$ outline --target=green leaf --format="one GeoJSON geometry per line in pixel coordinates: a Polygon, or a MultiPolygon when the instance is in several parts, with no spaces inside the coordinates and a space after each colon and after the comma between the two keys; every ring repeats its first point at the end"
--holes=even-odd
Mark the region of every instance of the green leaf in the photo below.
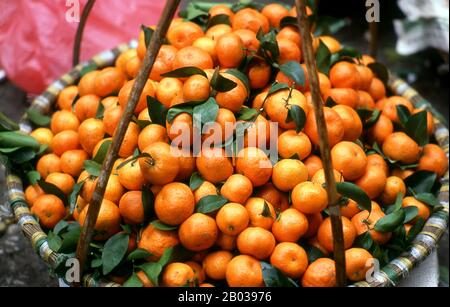
{"type": "Polygon", "coordinates": [[[47,236],[47,241],[50,248],[51,249],[56,252],[58,252],[62,245],[62,239],[56,234],[52,231],[49,231],[48,235],[47,236]]]}
{"type": "Polygon", "coordinates": [[[280,66],[280,70],[290,79],[294,81],[296,85],[298,85],[305,86],[306,80],[305,72],[301,65],[297,62],[293,61],[290,61],[280,66]]]}
{"type": "Polygon", "coordinates": [[[77,246],[81,231],[81,226],[77,223],[72,223],[68,228],[67,232],[66,232],[61,235],[63,241],[61,246],[58,252],[67,254],[68,253],[75,252],[77,246]]]}
{"type": "MultiPolygon", "coordinates": [[[[90,64],[88,65],[83,67],[80,73],[80,77],[84,77],[87,74],[96,70],[97,70],[97,66],[94,64],[90,64]]],[[[80,97],[77,94],[78,98],[80,97]]]]}
{"type": "Polygon", "coordinates": [[[200,6],[203,3],[195,2],[190,2],[187,6],[185,10],[181,11],[179,15],[186,20],[191,21],[205,17],[205,19],[208,15],[208,10],[204,9],[200,6]]]}
{"type": "Polygon", "coordinates": [[[27,177],[27,178],[31,185],[35,185],[41,178],[40,173],[36,171],[30,171],[26,173],[27,177]]]}
{"type": "Polygon", "coordinates": [[[432,190],[434,186],[437,179],[437,175],[433,172],[425,171],[418,171],[413,174],[405,179],[405,184],[407,188],[412,190],[415,194],[430,193],[432,190]]]}
{"type": "Polygon", "coordinates": [[[140,130],[144,130],[143,129],[151,124],[152,124],[152,122],[148,120],[137,120],[135,121],[137,125],[138,125],[140,130]]]}
{"type": "Polygon", "coordinates": [[[124,161],[118,165],[116,169],[118,170],[122,168],[126,165],[130,163],[134,163],[140,158],[151,158],[151,156],[147,153],[139,153],[135,151],[134,156],[124,161]]]}
{"type": "Polygon", "coordinates": [[[372,208],[371,201],[369,197],[367,195],[360,187],[353,183],[347,182],[336,183],[338,193],[347,198],[351,199],[357,203],[359,208],[371,212],[372,208]]]}
{"type": "Polygon", "coordinates": [[[369,67],[377,77],[387,86],[389,78],[389,72],[386,66],[380,63],[376,62],[368,65],[368,69],[369,67]]]}
{"type": "Polygon", "coordinates": [[[233,90],[237,85],[237,83],[227,78],[226,78],[221,74],[220,73],[219,68],[216,68],[216,69],[211,79],[210,84],[212,89],[218,92],[227,92],[233,90]]]}
{"type": "Polygon", "coordinates": [[[191,175],[189,185],[191,190],[194,191],[198,189],[203,183],[205,181],[202,177],[198,172],[195,172],[191,175]]]}
{"type": "Polygon", "coordinates": [[[298,287],[298,285],[291,279],[287,277],[277,269],[268,263],[266,262],[261,261],[261,265],[263,273],[263,277],[264,281],[266,287],[298,287]]]}
{"type": "Polygon", "coordinates": [[[73,214],[77,204],[77,199],[84,185],[85,181],[85,180],[82,181],[75,184],[71,193],[69,197],[69,206],[70,214],[73,214]]]}
{"type": "Polygon", "coordinates": [[[276,32],[272,29],[269,33],[265,34],[260,30],[257,34],[257,38],[260,42],[260,52],[266,60],[268,63],[272,64],[277,63],[280,55],[280,52],[278,44],[276,37],[276,32]]]}
{"type": "Polygon", "coordinates": [[[64,204],[67,204],[67,196],[55,185],[51,183],[46,182],[41,179],[37,182],[38,184],[46,194],[51,194],[56,196],[62,200],[64,204]]]}
{"type": "Polygon", "coordinates": [[[296,126],[296,132],[299,133],[302,131],[306,123],[306,119],[307,119],[305,111],[299,106],[297,105],[289,105],[288,115],[286,120],[286,124],[292,121],[294,121],[296,126]]]}
{"type": "Polygon", "coordinates": [[[437,207],[441,206],[439,199],[433,194],[431,193],[420,193],[413,196],[419,201],[422,202],[431,207],[437,207]]]}
{"type": "Polygon", "coordinates": [[[413,206],[408,206],[410,207],[405,207],[401,209],[405,214],[405,218],[403,224],[406,224],[410,222],[415,219],[418,215],[419,211],[417,207],[413,206]]]}
{"type": "Polygon", "coordinates": [[[272,218],[273,218],[269,205],[266,201],[264,201],[264,205],[263,210],[261,214],[263,217],[272,218]]]}
{"type": "Polygon", "coordinates": [[[15,131],[20,129],[19,125],[14,121],[8,117],[2,112],[0,112],[0,131],[15,131]]]}
{"type": "Polygon", "coordinates": [[[154,205],[155,197],[153,193],[149,188],[144,185],[142,188],[142,200],[144,211],[145,218],[147,219],[152,216],[153,216],[154,212],[154,205]]]}
{"type": "Polygon", "coordinates": [[[141,25],[141,28],[144,33],[145,39],[145,46],[148,47],[151,41],[154,31],[154,30],[144,25],[141,25]]]}
{"type": "Polygon", "coordinates": [[[153,255],[145,249],[138,248],[133,251],[127,256],[127,260],[131,261],[132,260],[139,260],[147,258],[153,255]]]}
{"type": "Polygon", "coordinates": [[[159,102],[156,98],[149,96],[147,96],[147,105],[149,113],[152,123],[160,125],[164,127],[166,126],[166,118],[167,110],[164,105],[159,102]]]}
{"type": "Polygon", "coordinates": [[[195,75],[201,75],[207,78],[207,76],[205,72],[201,69],[196,67],[190,66],[188,67],[183,67],[160,75],[163,77],[176,78],[186,78],[195,75]]]}
{"type": "Polygon", "coordinates": [[[407,242],[411,243],[415,238],[422,230],[426,222],[423,218],[419,218],[416,222],[411,228],[406,238],[407,242]]]}
{"type": "Polygon", "coordinates": [[[97,119],[103,119],[104,115],[105,108],[103,104],[104,103],[99,103],[97,111],[95,117],[97,119]]]}
{"type": "Polygon", "coordinates": [[[369,231],[366,231],[366,232],[358,236],[355,241],[354,245],[357,247],[359,247],[368,250],[373,246],[374,242],[369,231]]]}
{"type": "Polygon", "coordinates": [[[206,124],[215,122],[218,115],[219,110],[219,106],[214,98],[211,97],[204,103],[194,107],[193,110],[193,115],[194,119],[199,120],[202,122],[200,123],[206,124]]]}
{"type": "Polygon", "coordinates": [[[37,150],[39,149],[41,145],[35,138],[20,132],[12,131],[3,131],[5,132],[0,132],[0,148],[6,148],[29,147],[37,150]]]}
{"type": "Polygon", "coordinates": [[[298,22],[296,17],[291,16],[287,16],[283,18],[282,18],[280,22],[280,27],[281,29],[287,26],[292,26],[298,28],[298,22]]]}
{"type": "Polygon", "coordinates": [[[418,113],[411,116],[406,125],[405,129],[407,134],[421,146],[426,146],[429,142],[429,138],[427,128],[427,111],[423,111],[418,113]]]}
{"type": "Polygon", "coordinates": [[[405,211],[401,210],[399,210],[387,215],[379,220],[378,221],[375,225],[374,228],[375,230],[381,232],[386,233],[394,231],[396,228],[404,224],[404,221],[406,216],[405,211]]]}
{"type": "Polygon", "coordinates": [[[83,166],[84,164],[84,168],[91,176],[98,177],[100,176],[101,169],[102,165],[92,160],[85,160],[83,166]]]}
{"type": "Polygon", "coordinates": [[[380,110],[376,109],[372,112],[372,113],[370,117],[365,121],[364,125],[364,129],[369,129],[375,125],[378,121],[381,115],[382,114],[380,110]]]}
{"type": "Polygon", "coordinates": [[[102,260],[100,259],[93,259],[91,263],[91,268],[98,268],[102,266],[102,260]]]}
{"type": "Polygon", "coordinates": [[[280,83],[276,82],[272,84],[267,95],[267,97],[266,99],[272,95],[280,91],[290,89],[289,85],[288,85],[284,83],[280,83]]]}
{"type": "Polygon", "coordinates": [[[325,257],[325,256],[322,251],[318,248],[312,245],[307,244],[303,246],[304,249],[307,254],[308,258],[308,263],[311,263],[317,260],[318,259],[325,257]]]}
{"type": "Polygon", "coordinates": [[[395,203],[387,208],[386,213],[387,214],[389,214],[399,210],[402,208],[403,196],[403,194],[402,193],[398,193],[395,203]]]}
{"type": "Polygon", "coordinates": [[[30,148],[22,148],[15,152],[10,158],[14,163],[18,164],[22,164],[26,162],[28,162],[32,160],[36,157],[36,151],[30,148]]]}
{"type": "Polygon", "coordinates": [[[259,114],[258,110],[252,108],[244,107],[242,107],[239,113],[238,120],[245,121],[254,120],[259,114]]]}
{"type": "Polygon", "coordinates": [[[221,24],[231,25],[230,17],[228,15],[224,14],[218,14],[220,15],[216,15],[209,19],[206,25],[207,30],[208,29],[216,25],[221,24]]]}
{"type": "Polygon", "coordinates": [[[409,120],[411,116],[411,114],[409,110],[406,106],[402,105],[398,105],[396,106],[398,117],[400,122],[403,127],[406,127],[409,120]]]}
{"type": "Polygon", "coordinates": [[[131,277],[123,284],[123,287],[130,287],[132,288],[143,287],[143,283],[142,282],[136,274],[137,273],[133,273],[131,277]]]}
{"type": "Polygon", "coordinates": [[[318,47],[316,55],[317,67],[319,71],[327,75],[329,74],[331,67],[331,58],[332,54],[328,47],[324,44],[322,40],[320,40],[319,47],[318,47]]]}
{"type": "Polygon", "coordinates": [[[163,269],[162,265],[158,263],[146,263],[144,264],[139,266],[139,267],[147,276],[153,285],[157,287],[159,284],[158,280],[161,273],[163,269]]]}
{"type": "Polygon", "coordinates": [[[196,207],[196,212],[205,214],[214,212],[218,210],[227,203],[229,203],[227,199],[220,195],[210,195],[204,197],[200,199],[196,207]]]}
{"type": "Polygon", "coordinates": [[[185,113],[191,115],[193,114],[193,110],[192,106],[188,105],[179,105],[173,107],[168,110],[166,119],[168,123],[172,124],[176,117],[181,114],[185,113]]]}
{"type": "Polygon", "coordinates": [[[102,254],[102,271],[103,275],[106,275],[113,271],[120,263],[123,259],[128,249],[129,239],[129,235],[125,233],[119,233],[109,238],[105,245],[102,254]]]}
{"type": "Polygon", "coordinates": [[[247,90],[247,94],[251,92],[250,87],[250,83],[248,78],[247,75],[236,69],[229,69],[226,71],[229,75],[230,74],[237,78],[243,83],[247,90]]]}
{"type": "Polygon", "coordinates": [[[62,220],[56,224],[53,230],[54,234],[59,235],[66,230],[70,225],[67,221],[63,220],[62,220]]]}
{"type": "Polygon", "coordinates": [[[175,230],[179,227],[177,226],[173,226],[167,225],[162,222],[158,220],[154,220],[156,221],[151,222],[151,225],[155,228],[159,230],[166,231],[170,231],[175,230]]]}
{"type": "Polygon", "coordinates": [[[99,164],[102,164],[110,147],[112,143],[112,141],[111,140],[107,140],[103,142],[93,160],[99,164]]]}

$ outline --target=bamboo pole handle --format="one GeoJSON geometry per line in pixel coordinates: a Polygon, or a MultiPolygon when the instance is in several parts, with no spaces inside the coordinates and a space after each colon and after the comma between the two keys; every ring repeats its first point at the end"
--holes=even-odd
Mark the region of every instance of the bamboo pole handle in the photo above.
{"type": "Polygon", "coordinates": [[[80,58],[80,53],[82,40],[85,26],[89,15],[95,3],[95,0],[89,0],[83,10],[79,25],[78,26],[74,43],[73,52],[73,67],[74,67],[79,64],[80,58]]]}
{"type": "Polygon", "coordinates": [[[89,207],[85,224],[83,226],[77,248],[77,258],[80,264],[80,275],[84,270],[84,266],[91,241],[93,237],[94,227],[96,223],[108,180],[112,170],[113,165],[118,156],[118,152],[129,124],[134,113],[135,108],[139,100],[161,46],[162,45],[171,22],[177,10],[180,0],[167,0],[167,1],[156,29],[148,46],[143,63],[134,83],[127,105],[121,118],[109,149],[103,164],[101,172],[89,207]]]}
{"type": "Polygon", "coordinates": [[[336,266],[337,285],[343,288],[346,284],[345,255],[342,222],[339,205],[339,196],[337,190],[331,158],[330,147],[328,136],[328,131],[324,115],[323,103],[320,91],[319,81],[317,72],[316,63],[312,43],[312,39],[309,22],[307,17],[305,0],[296,0],[297,14],[300,32],[302,39],[302,47],[307,69],[310,85],[316,120],[320,143],[320,150],[324,168],[326,181],[326,186],[329,202],[329,209],[332,225],[332,230],[334,241],[334,255],[336,266]]]}

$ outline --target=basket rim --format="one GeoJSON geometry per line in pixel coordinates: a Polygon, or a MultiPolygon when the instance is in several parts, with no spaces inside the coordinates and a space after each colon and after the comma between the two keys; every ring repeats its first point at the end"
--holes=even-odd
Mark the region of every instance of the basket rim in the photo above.
{"type": "MultiPolygon", "coordinates": [[[[439,199],[445,214],[432,214],[426,223],[422,231],[415,239],[411,248],[382,268],[380,272],[374,276],[374,280],[355,283],[350,287],[376,287],[395,286],[410,273],[413,268],[428,257],[431,252],[436,248],[437,244],[448,227],[449,213],[449,170],[441,180],[442,185],[439,195],[439,199]]],[[[54,268],[64,259],[63,255],[52,250],[48,245],[47,236],[29,210],[24,196],[22,180],[14,172],[7,170],[6,181],[9,202],[13,211],[17,222],[26,236],[31,242],[34,249],[45,262],[54,268]]],[[[83,68],[90,67],[101,68],[113,65],[117,57],[126,50],[137,47],[137,41],[133,40],[128,43],[119,45],[114,49],[103,51],[89,60],[79,64],[54,82],[40,95],[34,98],[30,107],[44,114],[48,114],[62,89],[75,83],[80,77],[83,68]]],[[[447,158],[449,157],[449,129],[444,117],[425,99],[405,81],[391,74],[389,82],[389,89],[396,95],[403,96],[412,102],[416,107],[430,111],[435,117],[436,130],[434,135],[440,147],[445,151],[447,158]]],[[[109,280],[98,280],[89,273],[82,277],[83,285],[88,287],[107,286],[121,286],[109,280]]],[[[30,133],[33,129],[25,114],[20,123],[20,130],[25,133],[30,133]]]]}

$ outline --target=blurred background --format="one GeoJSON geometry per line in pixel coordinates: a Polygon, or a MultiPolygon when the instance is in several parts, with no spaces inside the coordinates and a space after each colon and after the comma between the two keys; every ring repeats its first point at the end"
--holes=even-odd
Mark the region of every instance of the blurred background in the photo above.
{"type": "MultiPolygon", "coordinates": [[[[386,64],[392,72],[405,79],[439,110],[448,120],[449,112],[449,69],[448,56],[449,34],[448,0],[380,0],[380,21],[377,25],[378,29],[378,60],[386,64]]],[[[12,39],[9,22],[14,18],[14,29],[18,31],[27,25],[27,19],[9,16],[18,10],[28,11],[27,0],[18,0],[12,2],[0,1],[0,110],[15,120],[19,120],[33,95],[42,91],[49,82],[57,78],[70,68],[72,44],[77,23],[66,24],[67,31],[55,28],[58,22],[64,24],[65,0],[50,1],[54,7],[50,10],[43,10],[41,15],[31,15],[37,20],[46,16],[60,16],[61,20],[43,20],[44,33],[50,42],[54,33],[53,43],[61,47],[56,56],[54,48],[47,47],[41,50],[44,39],[29,38],[30,28],[12,39]],[[41,68],[29,63],[38,63],[45,62],[41,68]]],[[[151,24],[156,23],[159,11],[165,1],[134,1],[127,5],[128,9],[123,10],[112,0],[106,1],[98,1],[92,12],[92,17],[86,27],[86,42],[83,46],[82,59],[87,59],[94,54],[102,50],[114,47],[118,42],[125,42],[137,36],[140,24],[151,24]],[[133,12],[140,12],[132,18],[128,18],[133,12]],[[108,15],[104,14],[105,9],[109,9],[108,15]],[[100,41],[99,36],[106,38],[100,41]]],[[[5,203],[3,175],[0,171],[0,286],[58,286],[57,281],[49,275],[47,267],[34,252],[16,225],[10,225],[13,221],[5,203]]],[[[333,30],[338,30],[335,34],[343,44],[354,47],[364,52],[369,52],[369,26],[366,20],[366,0],[348,0],[344,1],[318,0],[318,13],[333,30]]],[[[439,252],[440,286],[448,287],[449,246],[448,231],[440,243],[439,252]]],[[[280,1],[293,5],[293,0],[280,1]]],[[[86,0],[80,0],[82,8],[86,0]]],[[[185,7],[188,1],[181,1],[185,7]]]]}

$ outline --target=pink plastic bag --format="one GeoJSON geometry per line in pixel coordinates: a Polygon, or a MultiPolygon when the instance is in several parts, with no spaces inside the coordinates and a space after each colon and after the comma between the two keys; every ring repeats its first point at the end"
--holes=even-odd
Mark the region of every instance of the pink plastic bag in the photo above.
{"type": "MultiPolygon", "coordinates": [[[[78,23],[71,18],[76,18],[78,4],[80,17],[87,0],[16,0],[12,1],[0,0],[0,64],[6,72],[9,79],[14,83],[29,93],[39,94],[53,81],[69,70],[72,65],[72,54],[73,44],[78,23]]],[[[142,24],[152,25],[157,23],[165,1],[134,0],[130,1],[106,0],[97,0],[92,10],[85,28],[82,46],[81,59],[83,61],[104,50],[113,48],[119,44],[137,38],[142,24]]]]}

